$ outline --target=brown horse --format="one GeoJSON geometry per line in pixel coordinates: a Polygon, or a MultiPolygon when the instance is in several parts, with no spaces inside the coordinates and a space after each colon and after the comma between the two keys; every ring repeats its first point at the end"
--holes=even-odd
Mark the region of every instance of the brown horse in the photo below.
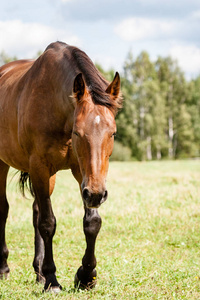
{"type": "Polygon", "coordinates": [[[63,169],[71,169],[73,175],[79,184],[84,206],[85,213],[83,223],[87,246],[82,262],[82,266],[78,270],[74,280],[76,285],[88,288],[95,284],[96,272],[95,244],[96,238],[101,226],[101,219],[96,209],[106,200],[108,195],[105,184],[109,161],[113,149],[114,137],[116,131],[115,116],[121,105],[119,74],[117,72],[111,84],[104,79],[87,55],[79,49],[60,42],[56,42],[49,45],[41,56],[36,60],[24,60],[8,63],[0,68],[0,274],[1,278],[6,278],[9,272],[9,268],[7,263],[8,251],[5,239],[5,227],[9,207],[6,196],[6,181],[9,168],[11,166],[21,171],[21,183],[23,188],[29,178],[31,183],[31,189],[35,199],[33,205],[33,221],[35,232],[35,254],[33,265],[38,281],[45,280],[44,290],[60,291],[61,287],[56,278],[56,269],[53,258],[52,241],[56,228],[56,220],[52,209],[50,197],[54,189],[56,172],[63,169]]]}

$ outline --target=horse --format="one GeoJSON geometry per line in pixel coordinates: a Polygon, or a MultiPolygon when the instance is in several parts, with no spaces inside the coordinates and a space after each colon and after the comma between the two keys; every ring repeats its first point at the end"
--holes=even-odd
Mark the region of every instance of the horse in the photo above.
{"type": "Polygon", "coordinates": [[[53,257],[52,241],[56,230],[56,220],[52,207],[50,198],[55,186],[56,173],[60,170],[70,169],[79,186],[84,209],[83,226],[86,242],[86,248],[82,263],[75,276],[75,287],[92,288],[96,283],[96,268],[95,245],[96,239],[101,227],[101,218],[98,212],[99,206],[106,201],[108,194],[106,187],[106,179],[109,163],[109,158],[112,152],[116,130],[115,116],[122,105],[122,99],[120,89],[120,77],[117,71],[112,82],[108,82],[97,69],[87,54],[78,48],[62,42],[55,42],[50,44],[37,60],[20,60],[8,63],[0,68],[0,278],[7,278],[10,271],[7,262],[9,252],[5,240],[5,230],[9,207],[6,195],[6,188],[7,176],[10,166],[20,171],[20,181],[22,193],[29,181],[30,190],[34,198],[33,205],[33,223],[35,236],[34,240],[35,250],[33,265],[36,275],[36,281],[44,283],[44,291],[50,291],[59,292],[62,288],[56,277],[56,268],[53,257]]]}

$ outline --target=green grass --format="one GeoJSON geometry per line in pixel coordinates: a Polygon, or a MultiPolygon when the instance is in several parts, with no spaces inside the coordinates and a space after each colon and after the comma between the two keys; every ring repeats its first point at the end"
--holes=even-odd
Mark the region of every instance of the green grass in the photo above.
{"type": "Polygon", "coordinates": [[[0,299],[114,299],[200,299],[200,161],[166,161],[142,163],[137,162],[125,163],[111,163],[107,182],[109,197],[99,210],[103,223],[97,242],[96,248],[98,280],[97,286],[92,291],[80,291],[74,290],[73,285],[74,276],[83,256],[85,248],[85,243],[82,225],[83,210],[77,182],[72,178],[70,171],[60,172],[57,177],[57,184],[52,199],[55,214],[57,218],[57,230],[54,239],[54,257],[57,268],[57,277],[64,290],[59,295],[43,294],[41,285],[35,283],[35,277],[32,266],[33,252],[32,201],[21,197],[16,184],[17,176],[12,179],[12,171],[10,175],[8,193],[10,209],[7,227],[7,242],[10,252],[8,263],[11,270],[10,280],[0,282],[0,299]]]}

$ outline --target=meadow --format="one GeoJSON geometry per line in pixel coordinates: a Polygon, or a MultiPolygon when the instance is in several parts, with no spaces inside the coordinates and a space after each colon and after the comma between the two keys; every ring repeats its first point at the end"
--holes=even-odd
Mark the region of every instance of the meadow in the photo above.
{"type": "Polygon", "coordinates": [[[57,268],[57,276],[60,283],[63,287],[63,291],[57,295],[42,292],[43,286],[35,283],[35,275],[32,267],[33,251],[32,202],[31,197],[23,198],[20,193],[17,184],[18,176],[13,176],[15,171],[11,170],[8,181],[8,196],[10,207],[6,233],[8,247],[10,252],[8,261],[11,272],[9,280],[0,282],[0,299],[96,299],[200,299],[200,161],[189,160],[185,161],[139,162],[111,162],[107,182],[109,194],[108,200],[98,209],[103,221],[101,230],[97,240],[96,247],[98,282],[95,288],[89,291],[75,290],[73,284],[74,276],[83,256],[85,248],[85,241],[82,226],[83,208],[78,186],[69,171],[58,172],[56,188],[52,197],[53,208],[57,219],[57,229],[54,239],[54,257],[57,268]]]}

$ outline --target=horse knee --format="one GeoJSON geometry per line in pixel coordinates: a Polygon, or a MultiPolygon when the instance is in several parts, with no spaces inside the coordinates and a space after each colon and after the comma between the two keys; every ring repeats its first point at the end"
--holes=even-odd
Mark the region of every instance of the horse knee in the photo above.
{"type": "Polygon", "coordinates": [[[84,232],[86,236],[95,237],[96,237],[99,232],[99,231],[101,227],[101,222],[102,224],[101,218],[98,213],[96,209],[92,209],[90,210],[86,210],[86,212],[83,221],[84,232]]]}
{"type": "Polygon", "coordinates": [[[56,221],[55,216],[52,216],[47,219],[43,220],[39,218],[38,227],[40,233],[44,241],[44,242],[49,239],[52,238],[53,238],[54,235],[56,230],[56,221]]]}

